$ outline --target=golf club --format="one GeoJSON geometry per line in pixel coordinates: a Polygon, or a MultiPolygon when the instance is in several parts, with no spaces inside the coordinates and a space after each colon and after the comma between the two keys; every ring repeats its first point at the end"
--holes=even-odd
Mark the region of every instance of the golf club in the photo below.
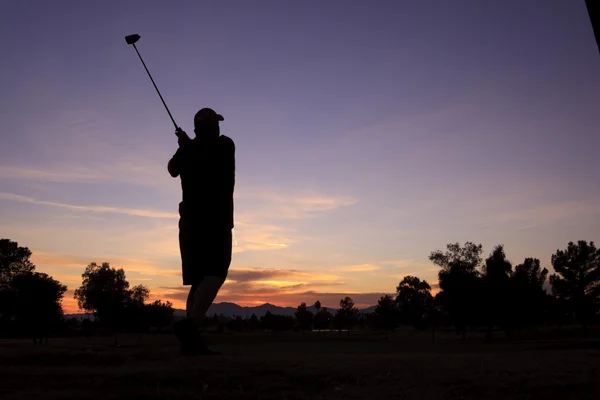
{"type": "Polygon", "coordinates": [[[133,46],[151,80],[161,100],[171,119],[174,125],[176,130],[180,129],[176,123],[165,102],[159,90],[150,73],[135,44],[140,38],[140,35],[136,34],[132,34],[125,37],[126,43],[133,46]]]}

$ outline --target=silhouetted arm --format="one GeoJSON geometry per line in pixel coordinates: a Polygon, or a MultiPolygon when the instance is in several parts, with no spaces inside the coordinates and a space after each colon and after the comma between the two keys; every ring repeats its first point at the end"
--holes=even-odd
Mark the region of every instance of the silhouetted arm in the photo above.
{"type": "Polygon", "coordinates": [[[178,177],[181,172],[182,164],[182,157],[183,157],[181,148],[179,148],[174,155],[170,160],[167,167],[168,171],[173,178],[174,178],[178,177]]]}
{"type": "Polygon", "coordinates": [[[224,152],[224,156],[223,160],[225,164],[224,165],[223,187],[227,196],[231,196],[234,192],[235,180],[235,145],[232,139],[224,136],[224,146],[223,150],[224,152]]]}

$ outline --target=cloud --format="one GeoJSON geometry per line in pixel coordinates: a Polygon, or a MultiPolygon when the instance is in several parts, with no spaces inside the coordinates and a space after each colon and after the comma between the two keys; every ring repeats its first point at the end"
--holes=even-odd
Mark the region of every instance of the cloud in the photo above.
{"type": "Polygon", "coordinates": [[[250,282],[270,279],[279,278],[283,278],[293,276],[296,274],[296,271],[291,270],[273,269],[231,269],[228,276],[228,280],[239,282],[250,282]]]}
{"type": "Polygon", "coordinates": [[[243,269],[235,269],[231,268],[228,279],[240,282],[248,282],[278,278],[291,278],[302,279],[325,280],[332,280],[339,279],[340,276],[331,274],[315,273],[307,271],[302,271],[290,269],[255,269],[251,268],[243,269]]]}
{"type": "Polygon", "coordinates": [[[82,256],[37,251],[32,254],[31,260],[36,265],[36,269],[40,271],[49,273],[62,282],[76,282],[78,285],[81,281],[81,275],[89,264],[93,262],[100,264],[107,261],[111,267],[124,270],[131,284],[135,284],[139,281],[151,281],[155,280],[150,276],[159,277],[177,277],[181,276],[181,270],[164,268],[159,262],[152,260],[122,257],[86,257],[82,256]],[[78,274],[67,273],[66,269],[70,271],[77,270],[78,274]],[[146,275],[150,277],[131,276],[134,275],[146,275]]]}
{"type": "MultiPolygon", "coordinates": [[[[316,290],[318,288],[329,288],[338,287],[344,284],[337,275],[316,273],[305,271],[278,269],[231,269],[227,279],[220,292],[221,298],[235,298],[243,302],[256,302],[261,298],[279,297],[316,290]]],[[[163,297],[173,301],[184,301],[187,295],[188,288],[180,287],[165,286],[159,288],[163,297]]]]}
{"type": "Polygon", "coordinates": [[[35,168],[20,166],[0,166],[0,179],[8,180],[11,179],[23,181],[27,180],[49,182],[70,182],[75,183],[90,182],[108,178],[94,169],[94,171],[79,167],[75,168],[69,167],[55,169],[49,168],[35,168]]]}
{"type": "Polygon", "coordinates": [[[298,283],[291,281],[268,281],[242,282],[228,281],[221,289],[221,295],[232,295],[245,297],[272,295],[292,294],[304,291],[312,290],[318,288],[329,288],[341,286],[343,282],[332,281],[310,282],[304,282],[298,283]]]}
{"type": "MultiPolygon", "coordinates": [[[[291,237],[295,230],[281,226],[259,222],[247,222],[244,215],[236,216],[236,226],[234,230],[235,241],[233,252],[238,253],[246,251],[280,250],[287,248],[298,240],[291,237]]],[[[176,220],[180,217],[177,213],[173,213],[154,210],[96,205],[78,205],[42,200],[31,197],[10,193],[0,192],[0,200],[4,200],[37,205],[60,208],[84,212],[102,214],[116,214],[134,216],[155,219],[165,219],[176,220]]],[[[175,255],[179,252],[177,242],[169,239],[159,247],[165,249],[168,254],[175,255]]],[[[176,237],[176,224],[168,227],[170,235],[164,237],[176,237]]]]}
{"type": "Polygon", "coordinates": [[[80,268],[83,270],[90,262],[89,258],[81,256],[71,255],[67,255],[40,251],[32,252],[31,260],[35,265],[54,266],[80,268]]]}
{"type": "MultiPolygon", "coordinates": [[[[363,293],[348,291],[330,292],[306,290],[309,285],[304,286],[300,286],[295,290],[254,289],[242,292],[221,290],[215,301],[216,302],[232,302],[242,306],[254,306],[266,303],[285,307],[290,306],[294,307],[303,302],[311,304],[319,300],[326,308],[338,309],[340,300],[347,296],[351,297],[354,301],[356,306],[363,308],[372,306],[377,304],[377,300],[382,296],[389,293],[379,292],[363,293]]],[[[175,307],[183,308],[189,291],[189,287],[168,287],[161,293],[162,299],[172,301],[175,307]]]]}
{"type": "Polygon", "coordinates": [[[376,271],[380,269],[380,267],[376,265],[372,264],[361,264],[359,265],[355,265],[343,266],[332,268],[332,270],[337,270],[345,272],[361,272],[376,271]]]}
{"type": "Polygon", "coordinates": [[[285,249],[296,241],[290,237],[290,233],[295,232],[291,229],[269,224],[255,223],[250,223],[242,221],[238,221],[235,225],[234,232],[235,241],[233,250],[235,254],[246,251],[276,250],[285,249]]]}
{"type": "Polygon", "coordinates": [[[167,188],[171,179],[163,165],[150,164],[143,160],[114,160],[110,162],[103,160],[94,162],[90,161],[85,164],[78,162],[69,164],[49,165],[34,167],[26,165],[0,165],[0,180],[9,180],[43,182],[64,183],[80,183],[119,182],[149,187],[167,188]]]}
{"type": "Polygon", "coordinates": [[[248,200],[258,200],[257,209],[254,214],[255,217],[262,217],[284,219],[298,219],[311,218],[318,213],[328,211],[334,210],[338,208],[350,206],[355,204],[359,201],[354,198],[346,196],[338,196],[321,194],[313,191],[306,191],[286,192],[270,188],[254,188],[237,191],[237,198],[248,200]]]}
{"type": "Polygon", "coordinates": [[[491,223],[512,222],[518,221],[524,223],[526,228],[531,228],[541,223],[575,218],[583,216],[591,217],[600,215],[600,199],[589,199],[583,200],[560,202],[549,204],[538,204],[531,207],[524,207],[518,210],[498,213],[487,221],[491,223]]]}
{"type": "Polygon", "coordinates": [[[0,199],[25,203],[70,209],[72,210],[93,212],[98,213],[110,213],[151,218],[172,219],[176,219],[180,217],[177,213],[160,212],[160,211],[119,207],[105,206],[91,206],[77,205],[62,203],[40,200],[30,197],[9,193],[0,192],[0,199]]]}
{"type": "Polygon", "coordinates": [[[400,259],[398,260],[384,261],[380,261],[379,264],[390,266],[397,269],[401,269],[415,267],[430,267],[432,262],[422,260],[408,259],[400,259]]]}

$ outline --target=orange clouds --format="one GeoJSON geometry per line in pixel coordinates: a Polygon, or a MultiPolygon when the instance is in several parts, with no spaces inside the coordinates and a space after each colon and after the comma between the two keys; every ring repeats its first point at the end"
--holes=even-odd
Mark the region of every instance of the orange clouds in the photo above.
{"type": "Polygon", "coordinates": [[[246,251],[281,250],[289,247],[295,241],[289,236],[293,231],[280,226],[268,224],[262,224],[250,223],[242,221],[237,221],[234,230],[235,241],[233,249],[233,253],[240,253],[246,251]]]}
{"type": "MultiPolygon", "coordinates": [[[[251,305],[268,302],[288,305],[293,304],[298,299],[302,297],[302,293],[312,292],[316,289],[330,289],[338,287],[344,284],[337,275],[304,272],[295,270],[275,269],[231,269],[227,280],[222,289],[216,301],[230,301],[242,305],[251,305]],[[289,300],[293,303],[285,303],[289,300]]],[[[162,287],[158,289],[164,298],[182,306],[189,288],[178,286],[174,287],[162,287]]]]}
{"type": "MultiPolygon", "coordinates": [[[[376,305],[378,298],[388,293],[379,292],[367,293],[362,293],[347,291],[326,292],[322,291],[306,290],[307,288],[315,285],[297,286],[297,290],[291,290],[287,291],[256,289],[249,292],[226,291],[222,290],[217,297],[216,302],[232,302],[242,306],[254,306],[268,303],[279,306],[288,306],[295,307],[301,303],[314,304],[318,299],[325,307],[332,308],[338,308],[340,300],[349,295],[354,301],[357,307],[364,308],[376,305]]],[[[172,287],[170,288],[163,288],[162,299],[173,302],[176,308],[184,309],[189,287],[172,287]]]]}
{"type": "Polygon", "coordinates": [[[334,269],[346,272],[361,272],[376,271],[380,269],[380,267],[376,265],[372,264],[362,264],[358,265],[353,265],[338,267],[334,269]]]}
{"type": "Polygon", "coordinates": [[[161,268],[154,260],[114,257],[110,258],[106,257],[86,257],[74,255],[68,255],[44,252],[36,252],[32,254],[31,260],[34,264],[40,267],[52,267],[75,268],[81,269],[81,274],[91,262],[95,262],[100,263],[105,261],[110,263],[111,267],[124,269],[126,273],[129,272],[135,272],[145,275],[172,276],[178,276],[182,273],[180,269],[167,269],[161,268]]]}

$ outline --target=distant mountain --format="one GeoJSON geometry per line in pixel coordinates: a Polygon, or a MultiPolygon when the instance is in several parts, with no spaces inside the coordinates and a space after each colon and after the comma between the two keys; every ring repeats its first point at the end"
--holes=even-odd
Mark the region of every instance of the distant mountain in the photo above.
{"type": "Polygon", "coordinates": [[[374,312],[377,307],[376,305],[363,309],[359,309],[359,311],[363,314],[369,314],[374,312]]]}
{"type": "Polygon", "coordinates": [[[243,318],[250,317],[253,313],[258,317],[264,316],[268,311],[273,314],[280,315],[293,316],[296,310],[294,307],[281,307],[266,303],[262,305],[253,307],[246,307],[238,305],[234,303],[223,302],[211,305],[206,315],[222,315],[230,317],[235,317],[239,316],[243,318]]]}
{"type": "MultiPolygon", "coordinates": [[[[266,303],[260,306],[248,307],[241,306],[234,303],[223,302],[212,304],[207,313],[208,316],[217,315],[223,315],[229,317],[235,317],[239,316],[243,318],[250,317],[254,314],[258,317],[261,317],[265,315],[267,311],[275,315],[294,316],[297,309],[296,307],[281,307],[266,303]]],[[[370,313],[375,310],[376,306],[372,306],[364,309],[358,309],[362,313],[370,313]]],[[[176,310],[174,315],[183,317],[185,314],[185,310],[176,310]]],[[[308,310],[316,314],[316,310],[314,306],[309,306],[308,310]]],[[[335,309],[328,307],[323,307],[331,311],[330,312],[335,313],[335,309]]]]}
{"type": "MultiPolygon", "coordinates": [[[[254,314],[258,317],[263,317],[268,310],[275,315],[294,316],[297,308],[293,307],[281,307],[266,303],[260,306],[248,307],[241,306],[234,303],[224,302],[212,304],[207,313],[208,316],[217,315],[222,315],[228,317],[234,317],[249,318],[254,314]]],[[[90,314],[66,314],[65,318],[74,318],[81,320],[88,318],[92,320],[95,318],[90,314]]],[[[186,313],[185,310],[175,309],[174,314],[175,317],[185,317],[186,313]]],[[[364,309],[359,309],[360,312],[364,314],[374,312],[376,306],[372,306],[364,309]]],[[[322,307],[327,309],[334,314],[337,309],[338,308],[322,307]]],[[[316,313],[316,310],[314,306],[307,307],[311,312],[316,313]]]]}

